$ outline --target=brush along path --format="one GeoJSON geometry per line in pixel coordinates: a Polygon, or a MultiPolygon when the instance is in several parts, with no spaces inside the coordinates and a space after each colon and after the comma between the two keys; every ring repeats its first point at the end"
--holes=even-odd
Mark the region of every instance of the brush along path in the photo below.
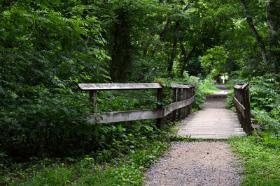
{"type": "MultiPolygon", "coordinates": [[[[204,186],[204,185],[209,186],[217,185],[226,186],[240,185],[240,175],[242,172],[241,166],[239,165],[237,160],[232,153],[229,145],[224,141],[202,141],[200,142],[175,142],[171,144],[170,151],[161,158],[151,169],[147,171],[145,176],[144,185],[151,186],[204,186]]],[[[193,114],[184,120],[180,126],[177,135],[181,137],[187,137],[207,139],[226,139],[231,136],[240,136],[245,135],[238,122],[237,117],[234,113],[226,109],[224,105],[224,99],[228,91],[222,91],[219,93],[208,97],[203,109],[198,112],[193,114]]]]}

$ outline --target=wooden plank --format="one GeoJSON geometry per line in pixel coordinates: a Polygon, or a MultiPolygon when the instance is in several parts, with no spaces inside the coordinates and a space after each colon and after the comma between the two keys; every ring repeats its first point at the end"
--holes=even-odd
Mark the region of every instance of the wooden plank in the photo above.
{"type": "MultiPolygon", "coordinates": [[[[178,90],[178,101],[183,101],[182,96],[182,90],[184,89],[180,88],[178,90]]],[[[178,109],[177,114],[178,112],[178,119],[181,119],[182,111],[181,113],[182,109],[178,109]]],[[[181,108],[183,108],[182,106],[181,108]]],[[[177,109],[176,108],[176,110],[177,110],[177,109]]]]}
{"type": "Polygon", "coordinates": [[[191,88],[194,86],[192,85],[177,84],[171,84],[171,88],[183,88],[183,89],[187,88],[191,88]]]}
{"type": "MultiPolygon", "coordinates": [[[[193,94],[193,88],[189,89],[187,89],[186,92],[186,99],[188,99],[192,97],[193,96],[192,92],[193,94]]],[[[191,105],[188,106],[184,108],[186,108],[186,117],[190,114],[191,110],[191,105]]]]}
{"type": "Polygon", "coordinates": [[[154,111],[149,110],[145,111],[129,111],[115,112],[99,113],[95,113],[91,114],[88,118],[88,122],[92,124],[95,123],[111,123],[129,121],[144,120],[151,119],[155,119],[162,118],[166,116],[176,110],[182,108],[191,104],[194,100],[194,95],[192,98],[185,100],[172,103],[168,106],[163,109],[159,109],[154,111]]]}
{"type": "Polygon", "coordinates": [[[238,84],[234,85],[234,89],[237,89],[238,90],[247,88],[249,85],[248,83],[243,83],[245,84],[238,84]]]}
{"type": "Polygon", "coordinates": [[[239,110],[244,118],[245,116],[245,107],[239,102],[237,98],[233,97],[235,98],[233,99],[236,107],[238,110],[238,112],[239,110]]]}
{"type": "Polygon", "coordinates": [[[152,110],[142,111],[132,111],[116,112],[98,113],[94,113],[89,116],[88,121],[88,122],[92,124],[97,123],[111,123],[129,121],[143,120],[150,119],[155,119],[163,117],[163,110],[161,109],[162,110],[150,111],[152,110]]]}
{"type": "Polygon", "coordinates": [[[97,91],[93,90],[94,91],[89,91],[89,99],[92,105],[94,110],[92,111],[96,112],[97,110],[97,91]]]}
{"type": "Polygon", "coordinates": [[[237,100],[242,104],[243,102],[243,90],[242,89],[236,90],[235,88],[234,94],[234,98],[235,96],[237,100]]]}
{"type": "Polygon", "coordinates": [[[246,113],[243,115],[245,115],[243,119],[244,125],[242,126],[246,127],[244,129],[247,134],[251,134],[253,130],[252,126],[251,125],[251,120],[250,105],[250,101],[249,88],[249,84],[245,84],[243,87],[244,92],[243,93],[243,104],[246,109],[244,113],[246,113]]]}
{"type": "MultiPolygon", "coordinates": [[[[172,95],[173,93],[172,97],[172,101],[175,102],[177,101],[177,91],[178,89],[177,88],[173,88],[172,91],[172,95]]],[[[172,114],[172,120],[173,122],[176,121],[177,117],[177,111],[175,110],[172,114]]]]}
{"type": "Polygon", "coordinates": [[[149,89],[160,89],[163,87],[158,83],[80,83],[78,85],[81,90],[89,91],[90,90],[132,90],[149,89]]]}
{"type": "MultiPolygon", "coordinates": [[[[163,104],[163,89],[158,89],[157,92],[157,110],[161,110],[162,112],[163,104]]],[[[156,124],[158,128],[161,128],[162,126],[163,120],[161,117],[157,119],[157,123],[156,124]]]]}
{"type": "Polygon", "coordinates": [[[194,99],[194,96],[189,99],[180,101],[179,101],[172,103],[164,108],[164,116],[166,116],[174,111],[187,106],[193,103],[194,99]]]}
{"type": "Polygon", "coordinates": [[[242,89],[243,84],[236,84],[235,86],[234,84],[234,89],[238,89],[236,90],[242,89]]]}
{"type": "MultiPolygon", "coordinates": [[[[183,98],[184,100],[188,99],[188,97],[187,93],[188,89],[183,89],[183,98]]],[[[183,116],[184,118],[187,117],[188,113],[187,115],[187,108],[189,107],[185,107],[181,110],[183,110],[183,116]]]]}
{"type": "Polygon", "coordinates": [[[250,84],[246,83],[244,85],[243,83],[242,89],[245,89],[249,87],[249,85],[250,84]]]}

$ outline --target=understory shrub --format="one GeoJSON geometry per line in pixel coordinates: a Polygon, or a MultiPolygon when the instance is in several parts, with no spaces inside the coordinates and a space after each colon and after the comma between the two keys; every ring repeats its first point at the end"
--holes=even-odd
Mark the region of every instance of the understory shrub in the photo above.
{"type": "Polygon", "coordinates": [[[107,54],[106,42],[102,36],[103,30],[100,23],[95,16],[84,16],[83,11],[76,12],[70,16],[59,2],[56,7],[48,3],[25,1],[2,2],[0,20],[0,92],[0,152],[23,159],[28,157],[41,155],[56,156],[70,155],[98,148],[100,144],[99,135],[106,132],[99,132],[104,130],[97,126],[91,126],[86,123],[85,119],[90,110],[87,97],[77,91],[77,82],[105,82],[109,80],[107,67],[107,63],[110,58],[107,54]]]}
{"type": "MultiPolygon", "coordinates": [[[[0,115],[0,148],[9,155],[13,157],[20,157],[22,161],[26,158],[33,156],[72,156],[92,152],[102,151],[102,158],[105,159],[130,151],[143,146],[147,140],[156,137],[158,133],[154,121],[141,121],[111,124],[88,124],[86,120],[88,115],[92,109],[89,103],[87,95],[70,92],[68,95],[44,95],[43,97],[28,104],[21,105],[20,107],[11,108],[3,110],[0,115]]],[[[105,104],[109,100],[103,100],[105,104]]]]}
{"type": "Polygon", "coordinates": [[[12,106],[2,110],[0,120],[0,147],[13,156],[19,156],[23,158],[33,156],[46,154],[51,155],[55,155],[72,154],[83,149],[91,149],[96,146],[95,135],[94,128],[86,123],[86,115],[89,111],[89,107],[79,100],[79,95],[69,91],[69,94],[62,95],[60,94],[51,94],[47,91],[45,91],[44,95],[33,100],[28,100],[28,103],[22,104],[18,106],[12,106]]]}

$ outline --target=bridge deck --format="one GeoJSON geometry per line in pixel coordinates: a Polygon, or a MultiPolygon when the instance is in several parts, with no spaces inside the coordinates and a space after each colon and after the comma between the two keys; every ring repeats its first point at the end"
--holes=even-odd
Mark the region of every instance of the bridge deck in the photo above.
{"type": "Polygon", "coordinates": [[[232,111],[225,108],[225,104],[226,90],[222,90],[222,91],[216,94],[209,96],[206,101],[202,110],[191,114],[186,119],[182,120],[181,125],[177,128],[179,128],[177,135],[182,137],[186,137],[190,136],[191,138],[204,139],[226,139],[233,136],[242,136],[246,135],[241,127],[236,114],[232,111]]]}

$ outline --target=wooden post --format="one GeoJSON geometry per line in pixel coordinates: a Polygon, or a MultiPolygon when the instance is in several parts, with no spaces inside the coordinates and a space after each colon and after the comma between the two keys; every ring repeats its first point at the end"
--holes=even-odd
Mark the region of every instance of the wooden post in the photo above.
{"type": "MultiPolygon", "coordinates": [[[[183,93],[184,97],[183,98],[184,100],[188,99],[188,92],[187,94],[188,89],[185,88],[183,91],[185,91],[183,93]]],[[[184,118],[187,117],[188,113],[187,111],[187,107],[185,107],[183,108],[184,114],[184,118]]]]}
{"type": "MultiPolygon", "coordinates": [[[[195,88],[193,87],[192,87],[188,89],[188,98],[190,98],[194,96],[195,92],[195,88]]],[[[188,114],[192,113],[191,112],[192,106],[192,104],[188,106],[188,114]]]]}
{"type": "MultiPolygon", "coordinates": [[[[233,101],[234,106],[235,106],[235,103],[234,103],[234,98],[237,98],[237,89],[234,87],[233,98],[232,101],[233,101]]],[[[239,121],[242,121],[240,120],[240,113],[239,112],[238,109],[236,109],[237,114],[239,121]]],[[[235,107],[236,108],[236,107],[235,107]]]]}
{"type": "MultiPolygon", "coordinates": [[[[237,98],[238,101],[242,104],[243,104],[243,100],[242,98],[243,96],[241,94],[241,89],[236,89],[235,87],[234,92],[234,97],[237,98]]],[[[241,113],[238,109],[236,109],[237,115],[239,120],[241,124],[241,126],[244,130],[244,121],[243,117],[241,113]]]]}
{"type": "MultiPolygon", "coordinates": [[[[187,99],[186,90],[188,89],[184,88],[183,91],[183,100],[186,100],[187,99]]],[[[184,107],[182,108],[183,112],[183,118],[182,116],[183,120],[186,116],[186,107],[184,107]]]]}
{"type": "MultiPolygon", "coordinates": [[[[185,87],[183,90],[183,100],[186,100],[187,98],[187,90],[185,87]]],[[[184,119],[187,115],[187,107],[185,107],[181,110],[183,110],[183,117],[184,119]]]]}
{"type": "MultiPolygon", "coordinates": [[[[182,99],[182,89],[180,88],[178,88],[177,95],[177,101],[181,101],[182,99]]],[[[178,109],[177,115],[179,116],[177,116],[180,121],[181,117],[181,113],[182,109],[178,109]]]]}
{"type": "Polygon", "coordinates": [[[247,134],[251,134],[253,130],[251,123],[251,117],[250,104],[249,85],[250,84],[245,84],[243,85],[239,84],[234,87],[234,102],[235,104],[238,117],[239,120],[241,124],[241,126],[247,134]]]}
{"type": "Polygon", "coordinates": [[[250,104],[249,87],[248,83],[242,90],[243,98],[243,102],[242,104],[244,105],[245,109],[244,126],[244,130],[245,128],[246,133],[251,134],[253,129],[251,125],[251,119],[250,104]]]}
{"type": "MultiPolygon", "coordinates": [[[[172,89],[173,93],[173,97],[172,101],[175,102],[177,101],[177,88],[174,88],[172,89]]],[[[173,122],[177,120],[176,119],[177,111],[175,111],[177,110],[173,111],[172,116],[172,120],[173,122]]]]}
{"type": "MultiPolygon", "coordinates": [[[[163,109],[163,88],[159,89],[157,89],[157,109],[163,109]]],[[[162,125],[164,118],[158,118],[156,124],[157,127],[160,128],[162,127],[162,125]]]]}
{"type": "Polygon", "coordinates": [[[97,110],[97,100],[96,102],[97,95],[97,91],[95,90],[91,90],[93,91],[89,91],[89,95],[90,103],[92,104],[93,108],[93,112],[96,112],[97,110]]]}
{"type": "MultiPolygon", "coordinates": [[[[188,99],[192,97],[192,88],[188,88],[187,90],[186,88],[186,98],[188,99]]],[[[186,115],[189,115],[190,113],[190,109],[191,105],[190,105],[186,107],[186,115]]]]}

